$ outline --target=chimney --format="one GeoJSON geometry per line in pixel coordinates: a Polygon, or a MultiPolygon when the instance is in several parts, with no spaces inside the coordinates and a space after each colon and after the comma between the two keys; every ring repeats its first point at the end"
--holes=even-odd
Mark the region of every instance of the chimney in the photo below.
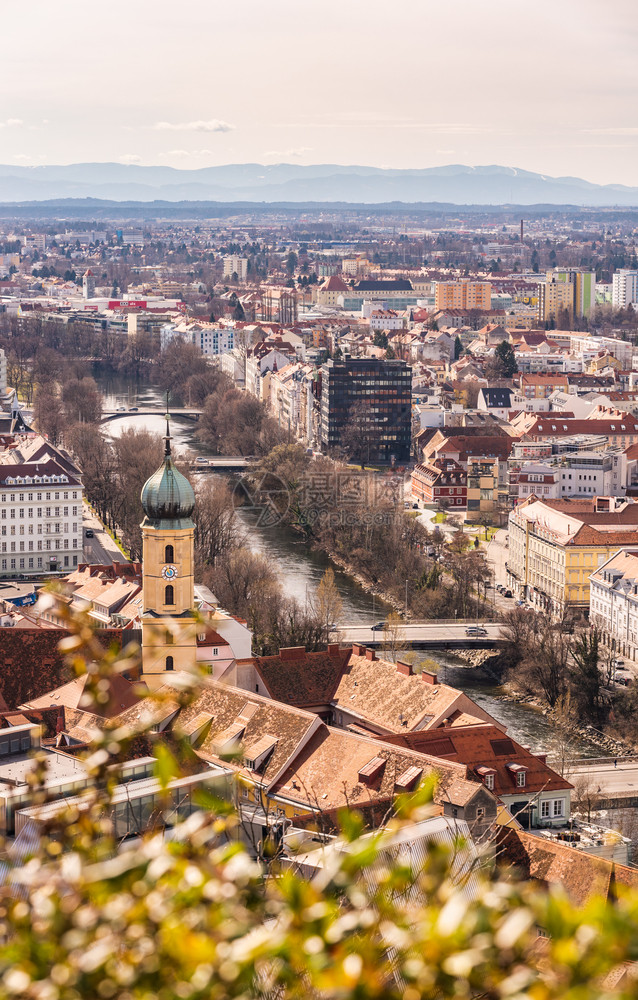
{"type": "Polygon", "coordinates": [[[371,661],[375,661],[376,659],[376,653],[374,649],[366,649],[365,655],[367,659],[371,661]]]}
{"type": "Polygon", "coordinates": [[[352,647],[352,651],[354,655],[359,656],[365,656],[366,652],[366,648],[365,645],[354,643],[352,647]]]}
{"type": "Polygon", "coordinates": [[[547,753],[538,753],[534,755],[541,763],[545,764],[546,762],[547,757],[547,753]]]}
{"type": "Polygon", "coordinates": [[[412,665],[404,661],[397,660],[396,665],[397,673],[401,674],[405,676],[413,676],[413,670],[412,665]]]}
{"type": "Polygon", "coordinates": [[[438,684],[438,679],[437,674],[426,670],[422,670],[422,678],[425,684],[434,685],[438,684]]]}
{"type": "Polygon", "coordinates": [[[329,656],[335,656],[339,654],[339,643],[329,643],[327,649],[329,656]]]}

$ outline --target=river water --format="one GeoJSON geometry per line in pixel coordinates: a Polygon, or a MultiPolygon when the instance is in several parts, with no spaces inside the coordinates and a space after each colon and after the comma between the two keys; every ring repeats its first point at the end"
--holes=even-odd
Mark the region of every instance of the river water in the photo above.
{"type": "MultiPolygon", "coordinates": [[[[469,668],[457,657],[443,650],[417,651],[417,658],[435,660],[441,680],[464,691],[498,721],[506,725],[513,738],[537,752],[545,752],[552,756],[555,745],[555,729],[542,713],[529,706],[503,700],[498,689],[479,671],[469,668]]],[[[331,562],[328,557],[299,542],[292,532],[279,526],[269,527],[259,524],[251,513],[240,508],[237,513],[245,527],[246,545],[266,556],[277,570],[285,591],[300,600],[313,599],[320,579],[331,562]]],[[[140,384],[124,377],[98,371],[93,374],[105,398],[105,408],[156,406],[162,404],[163,398],[157,388],[147,384],[140,384]]],[[[343,606],[343,620],[352,623],[372,623],[387,614],[387,607],[357,584],[353,579],[333,566],[343,606]]],[[[127,428],[145,429],[160,435],[165,435],[165,422],[161,416],[140,416],[124,413],[121,418],[109,422],[105,427],[110,435],[117,436],[127,428]]],[[[171,431],[176,449],[195,454],[208,455],[207,449],[196,439],[196,425],[187,420],[173,420],[171,424],[171,431]]],[[[571,742],[574,756],[599,756],[600,750],[595,744],[575,736],[571,742]]]]}

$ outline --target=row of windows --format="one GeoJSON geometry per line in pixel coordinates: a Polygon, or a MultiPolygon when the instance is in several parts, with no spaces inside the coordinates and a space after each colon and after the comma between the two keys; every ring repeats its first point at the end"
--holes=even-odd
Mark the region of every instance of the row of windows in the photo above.
{"type": "MultiPolygon", "coordinates": [[[[7,559],[3,557],[0,561],[0,569],[5,570],[9,569],[13,570],[20,569],[43,569],[43,557],[29,557],[27,558],[13,558],[7,559]],[[34,567],[34,560],[36,565],[34,567]]],[[[69,569],[70,565],[77,566],[77,557],[75,554],[72,558],[68,556],[64,556],[64,567],[69,569]]]]}
{"type": "MultiPolygon", "coordinates": [[[[30,524],[26,525],[26,532],[24,524],[20,524],[16,532],[16,525],[11,525],[8,534],[11,536],[28,534],[29,535],[37,534],[40,535],[44,534],[53,535],[58,534],[62,532],[69,533],[69,524],[65,523],[62,529],[62,522],[52,522],[44,526],[44,531],[42,523],[37,525],[37,531],[34,531],[34,525],[30,524]]],[[[0,536],[7,536],[7,530],[6,525],[0,525],[0,536]]],[[[74,533],[78,531],[77,522],[73,522],[72,529],[74,533]]]]}
{"type": "Polygon", "coordinates": [[[26,550],[24,541],[20,541],[16,550],[16,541],[9,542],[9,549],[7,549],[7,542],[0,543],[0,551],[4,552],[29,551],[29,552],[41,550],[47,551],[73,548],[78,549],[81,547],[78,539],[72,539],[71,546],[68,539],[58,539],[53,540],[49,539],[45,540],[43,544],[40,541],[35,549],[33,541],[29,541],[26,550]]]}
{"type": "MultiPolygon", "coordinates": [[[[44,517],[61,516],[61,509],[58,505],[54,507],[22,508],[2,508],[0,515],[0,519],[7,519],[7,509],[9,519],[25,519],[25,510],[28,518],[34,518],[34,509],[37,518],[41,518],[44,510],[44,517]]],[[[64,505],[62,516],[69,516],[69,507],[64,505]]],[[[72,515],[77,516],[78,510],[78,506],[72,506],[72,515]]]]}
{"type": "MultiPolygon", "coordinates": [[[[28,493],[20,492],[17,498],[19,502],[23,502],[25,498],[29,501],[34,500],[34,493],[30,492],[28,493]]],[[[78,491],[64,491],[62,494],[62,499],[67,500],[70,498],[74,499],[78,499],[78,491]]],[[[1,496],[2,503],[15,502],[16,498],[14,493],[7,494],[3,493],[1,496]]],[[[35,496],[36,501],[41,499],[52,500],[52,491],[46,491],[43,498],[43,491],[38,491],[36,498],[35,496]]],[[[60,492],[53,492],[53,499],[58,500],[61,498],[60,492]]]]}

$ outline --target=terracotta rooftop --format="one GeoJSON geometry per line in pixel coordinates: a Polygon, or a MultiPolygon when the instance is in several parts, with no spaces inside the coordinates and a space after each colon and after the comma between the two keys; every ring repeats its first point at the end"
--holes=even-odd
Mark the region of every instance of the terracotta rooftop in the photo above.
{"type": "Polygon", "coordinates": [[[435,797],[438,802],[448,801],[463,806],[482,789],[481,784],[465,779],[465,768],[443,762],[357,734],[337,729],[322,724],[273,786],[272,793],[325,810],[337,809],[348,805],[358,808],[374,803],[390,803],[396,794],[414,789],[423,775],[435,772],[440,776],[440,783],[435,797]]]}
{"type": "Polygon", "coordinates": [[[329,704],[335,692],[351,653],[351,648],[341,649],[336,645],[330,645],[327,651],[319,652],[306,652],[304,648],[281,649],[278,655],[254,658],[255,668],[271,697],[281,702],[303,708],[309,708],[329,704]]]}
{"type": "Polygon", "coordinates": [[[526,767],[526,792],[554,791],[572,788],[570,782],[560,776],[541,758],[534,755],[493,725],[475,725],[425,731],[418,731],[385,737],[385,741],[436,757],[466,765],[469,773],[481,778],[476,769],[487,766],[494,775],[494,790],[496,794],[507,795],[516,792],[516,777],[507,765],[514,763],[526,767]]]}
{"type": "Polygon", "coordinates": [[[441,724],[444,718],[450,719],[456,711],[470,713],[483,721],[498,724],[484,710],[474,703],[461,691],[445,684],[427,683],[422,675],[407,676],[398,672],[396,664],[381,660],[370,660],[364,655],[358,655],[353,652],[332,699],[333,706],[357,717],[357,722],[373,724],[383,731],[399,733],[417,728],[433,728],[441,724]]]}
{"type": "Polygon", "coordinates": [[[547,887],[558,885],[565,891],[573,904],[583,907],[593,896],[601,896],[606,899],[613,899],[619,887],[638,889],[638,871],[586,853],[561,842],[550,841],[526,832],[503,827],[499,830],[500,865],[511,867],[524,878],[534,880],[547,887]]]}

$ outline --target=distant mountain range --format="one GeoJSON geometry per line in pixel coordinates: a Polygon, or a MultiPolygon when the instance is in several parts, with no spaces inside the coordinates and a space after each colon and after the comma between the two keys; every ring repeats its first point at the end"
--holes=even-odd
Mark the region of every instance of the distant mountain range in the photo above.
{"type": "Polygon", "coordinates": [[[39,202],[57,199],[102,199],[119,202],[192,201],[290,203],[319,202],[342,202],[359,204],[418,203],[444,203],[458,205],[568,205],[588,207],[638,207],[638,188],[619,185],[597,185],[575,177],[553,177],[498,165],[475,167],[456,165],[419,169],[386,169],[364,166],[279,164],[268,166],[257,164],[237,164],[189,170],[160,166],[123,165],[116,163],[81,163],[68,165],[31,167],[0,165],[0,203],[39,202]]]}

